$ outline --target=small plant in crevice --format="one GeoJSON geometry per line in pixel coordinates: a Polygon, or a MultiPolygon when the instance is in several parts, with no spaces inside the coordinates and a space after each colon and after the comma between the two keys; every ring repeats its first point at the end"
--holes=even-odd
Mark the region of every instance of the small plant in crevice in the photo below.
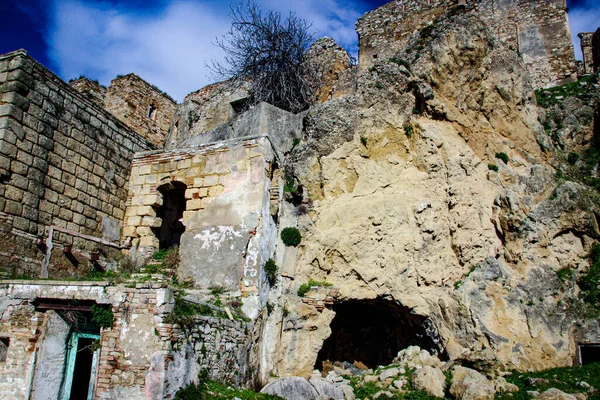
{"type": "Polygon", "coordinates": [[[503,152],[498,152],[495,154],[495,158],[498,159],[502,160],[505,164],[508,164],[509,160],[509,158],[507,154],[503,152]]]}
{"type": "Polygon", "coordinates": [[[405,135],[409,138],[410,138],[413,136],[414,132],[414,126],[411,124],[404,124],[403,127],[405,135]]]}
{"type": "Polygon", "coordinates": [[[497,165],[492,163],[489,163],[488,165],[488,169],[492,171],[498,172],[499,169],[497,165]]]}
{"type": "Polygon", "coordinates": [[[284,188],[284,192],[288,192],[293,194],[297,192],[297,189],[294,180],[293,176],[291,176],[287,175],[285,178],[284,188]]]}
{"type": "Polygon", "coordinates": [[[172,311],[164,319],[164,323],[174,324],[178,325],[183,331],[188,339],[191,337],[191,333],[196,327],[195,316],[201,315],[202,316],[214,316],[215,312],[208,304],[197,304],[183,299],[183,292],[178,292],[175,297],[175,303],[172,311]]]}
{"type": "Polygon", "coordinates": [[[595,242],[588,256],[590,261],[590,265],[588,271],[582,274],[578,278],[577,283],[580,289],[579,297],[589,308],[587,314],[592,317],[600,316],[600,244],[595,242]]]}
{"type": "Polygon", "coordinates": [[[570,281],[574,274],[574,270],[568,267],[566,267],[561,269],[556,272],[557,277],[562,281],[565,282],[570,281]]]}
{"type": "Polygon", "coordinates": [[[292,144],[292,149],[294,149],[301,141],[301,139],[299,138],[294,138],[292,144]]]}
{"type": "Polygon", "coordinates": [[[285,227],[281,232],[280,236],[282,241],[286,246],[290,246],[295,247],[299,245],[302,239],[300,231],[294,227],[285,227]]]}
{"type": "Polygon", "coordinates": [[[266,304],[267,313],[270,315],[274,309],[274,305],[272,303],[268,302],[266,304]]]}
{"type": "Polygon", "coordinates": [[[91,306],[92,316],[92,321],[98,324],[102,328],[112,328],[113,324],[114,317],[110,306],[107,308],[95,304],[91,306]]]}
{"type": "Polygon", "coordinates": [[[216,296],[223,294],[225,291],[225,289],[223,287],[219,286],[213,286],[209,288],[211,295],[216,296]]]}
{"type": "Polygon", "coordinates": [[[275,284],[277,276],[277,272],[278,268],[274,260],[270,258],[271,259],[268,259],[264,266],[265,273],[268,281],[271,286],[275,284]]]}
{"type": "Polygon", "coordinates": [[[367,147],[368,140],[367,139],[365,136],[360,136],[360,140],[362,145],[365,147],[367,147]]]}
{"type": "Polygon", "coordinates": [[[298,290],[297,293],[299,297],[302,297],[309,291],[314,287],[328,287],[332,286],[332,284],[328,282],[324,281],[315,281],[311,279],[310,278],[308,282],[301,285],[298,290]]]}

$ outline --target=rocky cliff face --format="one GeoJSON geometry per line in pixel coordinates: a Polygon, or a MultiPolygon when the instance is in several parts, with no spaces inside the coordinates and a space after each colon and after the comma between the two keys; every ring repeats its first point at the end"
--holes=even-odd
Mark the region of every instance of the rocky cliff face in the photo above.
{"type": "Polygon", "coordinates": [[[520,56],[493,38],[482,22],[470,14],[443,16],[431,26],[414,34],[402,51],[390,59],[379,59],[374,66],[355,78],[355,91],[311,108],[305,120],[304,139],[289,156],[288,169],[302,189],[304,206],[287,206],[288,219],[296,219],[304,239],[296,252],[295,269],[272,290],[270,301],[277,306],[265,323],[262,357],[275,353],[274,362],[262,367],[281,376],[310,374],[324,342],[331,334],[336,308],[320,310],[299,300],[295,291],[309,279],[329,282],[340,291],[335,305],[355,300],[384,299],[410,315],[422,317],[421,328],[439,355],[484,367],[540,369],[573,363],[578,340],[600,340],[598,321],[584,318],[575,279],[589,268],[585,256],[598,236],[598,193],[584,181],[562,175],[566,154],[556,137],[567,126],[578,126],[564,136],[581,149],[591,143],[593,111],[579,113],[568,104],[552,115],[561,126],[545,124],[546,112],[538,108],[528,75],[520,56]],[[573,272],[561,280],[559,271],[573,272]],[[561,123],[569,117],[572,125],[561,123]]]}

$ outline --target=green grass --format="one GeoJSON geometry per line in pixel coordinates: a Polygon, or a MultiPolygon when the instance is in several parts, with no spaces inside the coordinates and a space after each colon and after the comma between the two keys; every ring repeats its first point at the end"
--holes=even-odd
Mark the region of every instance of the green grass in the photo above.
{"type": "Polygon", "coordinates": [[[414,132],[414,128],[412,124],[404,124],[403,127],[405,134],[408,138],[411,138],[413,136],[414,132]]]}
{"type": "Polygon", "coordinates": [[[594,89],[592,87],[592,83],[597,83],[597,78],[593,75],[589,76],[586,76],[576,82],[569,83],[561,86],[551,88],[535,90],[536,100],[541,107],[548,108],[556,104],[561,100],[559,97],[565,98],[571,96],[584,96],[594,89]]]}
{"type": "Polygon", "coordinates": [[[310,278],[308,283],[306,283],[302,284],[298,290],[297,294],[301,297],[305,295],[308,291],[310,291],[311,287],[317,286],[318,287],[328,287],[332,286],[332,284],[328,282],[324,281],[315,281],[311,279],[310,278]]]}
{"type": "Polygon", "coordinates": [[[503,152],[497,152],[495,155],[496,158],[501,160],[506,164],[508,164],[509,160],[509,158],[507,154],[503,152]]]}
{"type": "Polygon", "coordinates": [[[175,400],[216,400],[225,399],[229,400],[234,398],[238,398],[242,400],[283,400],[281,397],[257,392],[251,389],[241,389],[224,383],[220,383],[206,378],[206,372],[200,373],[198,385],[193,383],[185,387],[178,390],[175,395],[175,400]]]}
{"type": "MultiPolygon", "coordinates": [[[[527,395],[527,391],[534,391],[543,392],[550,388],[556,388],[564,392],[574,394],[588,391],[579,385],[579,382],[584,381],[595,388],[600,387],[600,363],[595,363],[584,366],[580,366],[556,368],[538,372],[523,373],[515,372],[506,378],[507,381],[518,386],[521,391],[510,394],[496,393],[495,399],[502,399],[528,400],[531,397],[527,395]],[[527,384],[528,378],[541,378],[538,382],[532,385],[527,384]]],[[[600,400],[600,393],[597,392],[591,395],[587,395],[589,400],[600,400]]]]}

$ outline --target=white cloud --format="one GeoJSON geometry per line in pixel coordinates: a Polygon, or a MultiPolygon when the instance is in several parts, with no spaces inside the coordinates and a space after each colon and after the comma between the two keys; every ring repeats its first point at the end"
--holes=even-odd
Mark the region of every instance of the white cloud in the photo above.
{"type": "MultiPolygon", "coordinates": [[[[215,5],[209,1],[173,0],[158,9],[142,11],[99,1],[85,0],[54,0],[47,37],[50,58],[58,68],[58,74],[65,79],[75,78],[81,74],[97,79],[106,86],[118,74],[133,72],[165,91],[179,101],[187,94],[210,83],[209,72],[204,65],[211,60],[220,60],[223,55],[221,50],[212,44],[215,38],[224,34],[230,24],[229,9],[223,4],[215,5]]],[[[301,17],[313,22],[318,37],[326,35],[334,38],[346,48],[355,49],[357,40],[354,25],[358,17],[364,12],[341,0],[305,0],[297,2],[292,6],[284,5],[281,0],[258,0],[263,9],[273,8],[285,14],[293,10],[301,17]]]]}
{"type": "Polygon", "coordinates": [[[576,57],[577,59],[582,60],[582,56],[580,44],[580,40],[577,36],[578,33],[585,32],[595,32],[600,26],[600,8],[598,5],[597,0],[585,0],[583,3],[575,7],[571,8],[568,15],[572,39],[576,57]]]}

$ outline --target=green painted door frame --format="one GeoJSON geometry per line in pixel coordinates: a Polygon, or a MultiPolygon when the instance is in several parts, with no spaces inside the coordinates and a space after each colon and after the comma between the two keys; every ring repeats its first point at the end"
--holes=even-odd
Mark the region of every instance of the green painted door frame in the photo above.
{"type": "MultiPolygon", "coordinates": [[[[63,391],[62,389],[60,400],[70,400],[71,392],[73,381],[73,377],[79,341],[81,339],[89,339],[98,340],[100,339],[100,335],[85,333],[73,332],[69,341],[68,347],[67,362],[65,369],[63,391]]],[[[99,354],[99,349],[97,349],[93,352],[93,356],[87,400],[93,400],[93,391],[96,372],[96,367],[99,354]]]]}

